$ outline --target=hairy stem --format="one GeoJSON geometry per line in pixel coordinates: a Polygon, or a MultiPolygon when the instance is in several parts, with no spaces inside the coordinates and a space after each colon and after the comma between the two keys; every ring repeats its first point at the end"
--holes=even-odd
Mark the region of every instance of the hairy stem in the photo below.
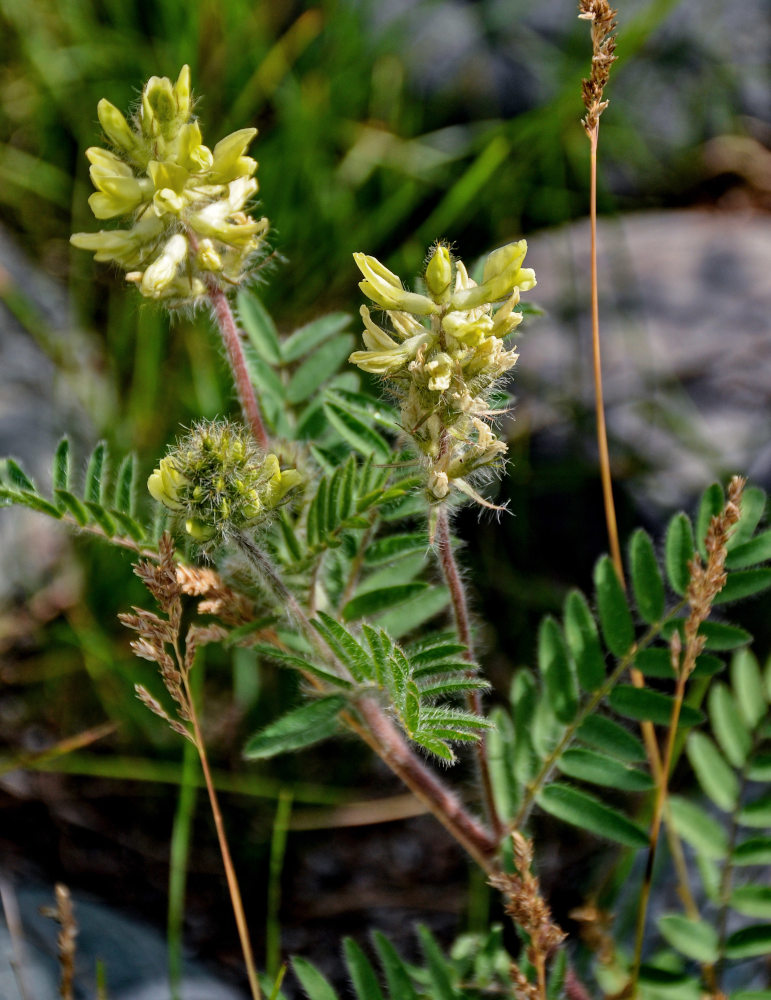
{"type": "MultiPolygon", "coordinates": [[[[463,655],[467,661],[473,662],[475,658],[465,589],[454,556],[446,506],[442,505],[439,509],[436,522],[436,541],[441,567],[450,592],[456,627],[460,641],[465,645],[466,649],[463,655]]],[[[483,734],[475,746],[478,775],[480,779],[486,815],[494,836],[503,837],[504,829],[496,808],[485,737],[483,734]]],[[[467,708],[478,715],[482,715],[482,704],[481,695],[478,689],[467,693],[467,708]]]]}
{"type": "Polygon", "coordinates": [[[216,830],[225,873],[247,972],[248,979],[253,1000],[261,1000],[261,993],[239,886],[226,837],[223,819],[211,774],[202,733],[187,677],[183,673],[183,682],[190,715],[196,749],[200,760],[216,830]]]}
{"type": "MultiPolygon", "coordinates": [[[[370,696],[358,699],[355,707],[367,725],[363,727],[350,712],[343,712],[340,717],[347,727],[356,732],[442,824],[475,861],[490,875],[498,869],[494,861],[499,843],[464,806],[451,790],[426,767],[378,703],[370,696]]],[[[342,675],[344,669],[332,652],[320,649],[320,641],[307,616],[265,555],[249,537],[239,532],[236,541],[294,618],[311,644],[334,670],[342,675]]]]}
{"type": "Polygon", "coordinates": [[[269,447],[269,440],[253,385],[249,376],[239,330],[237,326],[226,293],[212,282],[208,287],[208,294],[214,316],[222,337],[244,419],[251,430],[258,445],[266,451],[269,447]]]}

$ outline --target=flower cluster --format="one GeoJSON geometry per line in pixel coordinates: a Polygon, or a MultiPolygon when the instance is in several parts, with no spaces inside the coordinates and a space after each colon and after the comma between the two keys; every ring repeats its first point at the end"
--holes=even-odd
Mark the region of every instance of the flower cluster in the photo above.
{"type": "Polygon", "coordinates": [[[447,246],[440,244],[433,249],[425,273],[426,295],[405,290],[399,278],[370,255],[353,255],[364,277],[359,288],[390,317],[390,332],[375,324],[366,305],[360,309],[365,328],[363,338],[366,350],[353,352],[349,360],[366,371],[382,376],[400,402],[402,426],[411,436],[427,468],[427,490],[431,503],[445,500],[453,487],[486,506],[485,502],[468,482],[473,473],[499,465],[507,446],[495,436],[489,421],[496,415],[489,402],[489,390],[516,363],[517,353],[504,347],[504,338],[522,322],[522,313],[515,311],[520,293],[536,285],[534,270],[521,268],[528,247],[524,239],[494,251],[487,259],[480,285],[471,279],[462,262],[453,258],[447,246]]]}
{"type": "Polygon", "coordinates": [[[148,480],[148,490],[155,499],[174,512],[184,516],[186,529],[194,540],[203,544],[224,539],[230,533],[254,527],[282,502],[289,491],[302,481],[296,469],[281,470],[277,456],[260,450],[244,427],[228,422],[220,421],[197,424],[161,461],[148,480]]]}
{"type": "Polygon", "coordinates": [[[131,123],[109,101],[100,100],[96,113],[112,151],[93,146],[86,151],[95,192],[88,201],[97,220],[131,216],[131,228],[74,234],[70,240],[75,246],[95,252],[96,261],[113,261],[127,272],[127,280],[136,284],[143,295],[174,307],[197,302],[212,288],[241,283],[269,225],[267,219],[253,219],[244,208],[257,191],[256,161],[244,154],[257,131],[251,127],[229,134],[211,149],[203,144],[199,125],[192,115],[189,68],[184,66],[174,84],[167,78],[152,77],[144,87],[139,108],[131,123]]]}

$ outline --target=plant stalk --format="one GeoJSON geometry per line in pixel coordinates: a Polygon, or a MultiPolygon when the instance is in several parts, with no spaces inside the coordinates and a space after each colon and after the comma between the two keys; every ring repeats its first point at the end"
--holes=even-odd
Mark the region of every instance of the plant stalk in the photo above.
{"type": "Polygon", "coordinates": [[[223,290],[211,282],[208,287],[208,294],[214,316],[222,338],[233,377],[239,401],[244,418],[259,446],[267,451],[270,445],[269,438],[264,424],[260,408],[248,371],[241,341],[241,334],[236,324],[227,296],[223,290]]]}
{"type": "Polygon", "coordinates": [[[198,718],[187,677],[183,673],[183,681],[196,746],[205,780],[230,896],[248,977],[252,1000],[261,1000],[261,993],[241,895],[226,836],[223,819],[212,777],[198,718]]]}
{"type": "MultiPolygon", "coordinates": [[[[466,594],[453,551],[447,509],[443,504],[438,510],[435,536],[439,554],[439,561],[450,592],[455,623],[459,638],[466,648],[463,657],[472,664],[475,660],[466,594]]],[[[486,740],[483,734],[475,746],[478,775],[480,779],[486,816],[495,837],[501,838],[504,834],[504,828],[497,811],[488,757],[486,740]]],[[[467,693],[467,708],[478,715],[482,715],[482,701],[480,692],[476,690],[467,693]]]]}
{"type": "Polygon", "coordinates": [[[624,577],[613,494],[604,404],[601,359],[599,320],[599,303],[597,261],[597,150],[599,134],[599,122],[589,133],[590,145],[590,236],[592,337],[597,435],[603,497],[607,529],[612,559],[620,581],[624,584],[624,577]]]}

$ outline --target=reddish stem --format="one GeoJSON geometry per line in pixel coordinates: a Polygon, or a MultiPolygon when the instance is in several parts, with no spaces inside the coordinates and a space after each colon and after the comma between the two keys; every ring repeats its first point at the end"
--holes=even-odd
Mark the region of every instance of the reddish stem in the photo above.
{"type": "Polygon", "coordinates": [[[213,282],[208,285],[208,293],[214,316],[221,334],[234,380],[241,408],[246,422],[261,448],[268,450],[270,443],[247,367],[241,339],[241,334],[235,322],[228,298],[224,291],[213,282]]]}

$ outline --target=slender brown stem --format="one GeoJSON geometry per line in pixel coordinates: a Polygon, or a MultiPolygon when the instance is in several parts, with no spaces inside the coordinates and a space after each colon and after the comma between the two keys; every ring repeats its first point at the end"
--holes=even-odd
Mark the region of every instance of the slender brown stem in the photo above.
{"type": "MultiPolygon", "coordinates": [[[[471,631],[466,594],[453,552],[447,509],[443,504],[438,510],[435,535],[440,564],[451,595],[451,601],[457,630],[460,641],[465,645],[466,649],[463,655],[467,661],[474,662],[473,641],[471,631]]],[[[500,838],[504,835],[504,828],[497,811],[494,794],[485,737],[483,734],[475,746],[477,767],[482,789],[486,815],[494,835],[500,838]]],[[[479,690],[467,692],[467,707],[477,715],[482,715],[482,702],[479,690]]]]}
{"type": "Polygon", "coordinates": [[[457,797],[422,762],[411,749],[401,734],[374,699],[367,697],[359,700],[356,706],[375,740],[366,740],[389,767],[445,827],[456,840],[489,876],[500,870],[494,860],[498,849],[498,842],[465,808],[457,797]]]}
{"type": "Polygon", "coordinates": [[[269,446],[269,440],[255,392],[248,372],[239,329],[236,324],[227,296],[224,291],[213,283],[208,285],[208,294],[214,316],[221,334],[244,418],[260,447],[267,450],[269,446]]]}
{"type": "Polygon", "coordinates": [[[599,303],[597,265],[597,149],[599,133],[598,123],[589,134],[591,148],[590,163],[590,235],[592,335],[597,435],[603,497],[608,535],[612,558],[620,581],[624,582],[624,576],[613,495],[603,393],[599,322],[599,303]]]}
{"type": "Polygon", "coordinates": [[[656,780],[657,790],[649,836],[649,846],[645,872],[638,903],[634,956],[632,968],[630,995],[635,997],[642,956],[648,905],[652,884],[653,871],[657,849],[662,818],[667,795],[669,778],[672,764],[675,739],[685,692],[687,675],[684,671],[678,675],[670,721],[664,760],[656,780]]]}
{"type": "Polygon", "coordinates": [[[204,743],[194,703],[187,679],[183,674],[183,680],[194,736],[195,745],[199,756],[208,794],[233,909],[253,1000],[261,1000],[261,993],[238,881],[232,861],[226,836],[223,819],[210,770],[204,743]]]}

